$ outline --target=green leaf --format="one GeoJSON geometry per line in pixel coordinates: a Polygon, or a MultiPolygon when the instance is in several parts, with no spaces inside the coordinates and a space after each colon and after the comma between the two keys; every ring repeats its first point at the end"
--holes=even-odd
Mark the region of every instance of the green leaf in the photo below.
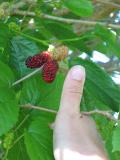
{"type": "Polygon", "coordinates": [[[100,25],[96,25],[95,29],[95,33],[104,43],[104,50],[106,46],[106,50],[108,50],[109,52],[113,51],[111,52],[117,55],[116,56],[120,57],[120,46],[118,42],[117,43],[117,38],[115,33],[111,30],[107,28],[100,25]]]}
{"type": "Polygon", "coordinates": [[[89,111],[97,109],[102,110],[109,110],[109,107],[101,101],[96,97],[94,97],[96,96],[92,97],[91,92],[92,91],[88,90],[85,86],[82,99],[81,104],[81,108],[80,106],[81,111],[89,111]]]}
{"type": "Polygon", "coordinates": [[[33,120],[32,122],[27,130],[25,130],[25,143],[27,150],[29,156],[31,160],[53,160],[53,154],[52,147],[53,149],[52,142],[52,131],[49,127],[49,124],[53,122],[54,117],[51,115],[44,113],[35,118],[34,122],[33,120]]]}
{"type": "Polygon", "coordinates": [[[12,146],[9,151],[8,154],[7,158],[10,160],[30,160],[27,153],[26,148],[24,141],[24,129],[27,128],[28,128],[29,124],[31,121],[31,119],[29,113],[30,113],[29,110],[20,110],[19,117],[19,119],[16,125],[14,135],[14,139],[12,145],[12,146]],[[21,122],[25,121],[24,122],[24,123],[21,122]],[[14,142],[18,141],[17,142],[17,143],[14,142]],[[23,125],[20,125],[21,124],[23,125]]]}
{"type": "Polygon", "coordinates": [[[95,28],[95,34],[99,36],[104,40],[106,41],[106,40],[111,43],[115,41],[116,39],[116,35],[109,29],[98,24],[97,24],[95,28]]]}
{"type": "Polygon", "coordinates": [[[14,80],[14,76],[12,71],[8,66],[8,65],[3,63],[3,62],[0,61],[0,87],[6,85],[6,86],[10,86],[11,84],[14,80]]]}
{"type": "MultiPolygon", "coordinates": [[[[79,38],[73,31],[73,29],[70,25],[66,25],[59,23],[51,21],[45,21],[44,24],[45,28],[49,30],[47,31],[49,31],[55,36],[54,40],[56,38],[61,42],[62,42],[68,46],[72,49],[77,49],[75,48],[79,49],[84,52],[89,52],[89,48],[86,46],[85,42],[85,38],[81,39],[83,38],[79,36],[79,38]],[[74,41],[69,41],[72,39],[77,39],[74,41]],[[64,41],[64,39],[69,39],[66,41],[64,41]]],[[[87,36],[91,36],[89,35],[86,36],[87,39],[87,36]]]]}
{"type": "Polygon", "coordinates": [[[5,87],[1,87],[0,90],[0,136],[8,131],[14,126],[17,121],[18,117],[19,108],[15,97],[14,93],[12,89],[9,89],[5,87]]]}
{"type": "Polygon", "coordinates": [[[37,74],[37,75],[23,82],[23,85],[21,93],[20,102],[21,104],[25,104],[29,103],[35,105],[36,105],[53,109],[55,109],[57,110],[59,106],[61,95],[62,87],[64,82],[65,76],[66,75],[62,73],[58,73],[55,80],[51,83],[50,84],[45,82],[42,78],[42,76],[41,74],[37,74]]]}
{"type": "Polygon", "coordinates": [[[4,23],[0,21],[0,57],[1,61],[6,62],[8,62],[9,54],[10,53],[9,50],[9,46],[10,38],[12,35],[7,25],[7,24],[4,23]]]}
{"type": "Polygon", "coordinates": [[[84,60],[80,58],[77,58],[72,61],[71,61],[70,65],[72,66],[77,64],[79,65],[83,65],[85,67],[86,71],[86,77],[87,75],[85,86],[85,90],[89,91],[89,92],[91,95],[91,97],[97,99],[108,106],[109,107],[115,111],[117,111],[119,110],[120,96],[120,90],[119,88],[113,81],[106,72],[97,65],[91,61],[87,60],[84,60]]]}
{"type": "Polygon", "coordinates": [[[99,115],[95,115],[94,118],[95,122],[96,120],[97,129],[101,135],[102,139],[103,139],[106,150],[108,154],[108,159],[111,160],[119,160],[120,158],[120,152],[112,152],[112,137],[115,126],[115,122],[114,121],[110,121],[104,117],[99,115]]]}
{"type": "Polygon", "coordinates": [[[120,151],[120,142],[119,144],[120,140],[120,121],[119,121],[117,126],[116,127],[116,128],[113,133],[112,143],[113,145],[113,152],[118,151],[120,151]]]}
{"type": "Polygon", "coordinates": [[[65,77],[65,74],[61,73],[58,73],[55,80],[50,84],[47,83],[42,80],[42,76],[41,79],[39,86],[40,84],[40,91],[41,95],[40,97],[39,104],[40,106],[49,108],[57,110],[59,106],[60,102],[62,89],[65,77]]]}
{"type": "Polygon", "coordinates": [[[21,104],[25,104],[30,103],[36,105],[37,105],[40,100],[40,97],[42,93],[40,89],[41,83],[40,79],[40,75],[38,76],[39,75],[35,76],[23,82],[23,86],[22,88],[20,100],[21,104]]]}
{"type": "Polygon", "coordinates": [[[98,42],[94,49],[95,50],[99,52],[104,54],[109,55],[111,54],[111,50],[109,46],[108,48],[108,45],[102,41],[103,42],[98,42]]]}
{"type": "Polygon", "coordinates": [[[27,80],[23,82],[23,86],[21,91],[20,102],[22,104],[26,104],[30,103],[31,104],[36,105],[53,109],[57,110],[59,106],[61,95],[61,93],[65,77],[65,74],[61,73],[58,73],[54,81],[51,83],[50,84],[45,82],[42,78],[42,75],[40,73],[27,80]]]}
{"type": "Polygon", "coordinates": [[[10,37],[10,33],[9,29],[7,25],[1,22],[0,23],[0,48],[3,48],[3,50],[7,47],[8,41],[10,37]]]}
{"type": "Polygon", "coordinates": [[[19,36],[15,37],[14,36],[12,40],[11,41],[11,57],[10,55],[11,66],[15,68],[18,72],[20,75],[24,75],[31,71],[31,70],[27,68],[25,64],[25,59],[26,61],[27,57],[32,56],[40,52],[39,51],[39,50],[37,46],[34,42],[23,38],[19,36]]]}
{"type": "MultiPolygon", "coordinates": [[[[24,143],[24,139],[23,138],[21,139],[9,150],[8,159],[11,160],[30,160],[27,154],[26,148],[24,143]]],[[[19,138],[18,133],[16,137],[15,136],[16,139],[19,138]]]]}
{"type": "Polygon", "coordinates": [[[10,160],[30,160],[27,153],[26,148],[24,141],[24,131],[26,127],[27,129],[31,121],[30,110],[26,110],[22,109],[19,112],[19,118],[16,125],[14,130],[13,131],[15,130],[14,135],[14,139],[12,145],[12,146],[9,151],[8,154],[7,158],[10,160]],[[16,142],[18,143],[15,143],[16,142]]]}
{"type": "Polygon", "coordinates": [[[86,16],[91,16],[93,12],[93,7],[91,1],[87,0],[64,0],[64,2],[65,6],[71,10],[71,12],[75,13],[76,15],[85,17],[86,16]]]}

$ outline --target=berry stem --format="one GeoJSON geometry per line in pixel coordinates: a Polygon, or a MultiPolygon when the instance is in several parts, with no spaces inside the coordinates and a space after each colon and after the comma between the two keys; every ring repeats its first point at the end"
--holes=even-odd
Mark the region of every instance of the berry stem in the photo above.
{"type": "Polygon", "coordinates": [[[12,82],[12,87],[17,85],[18,84],[31,77],[37,73],[40,72],[43,67],[42,65],[41,67],[35,70],[29,74],[16,81],[13,83],[12,82]]]}

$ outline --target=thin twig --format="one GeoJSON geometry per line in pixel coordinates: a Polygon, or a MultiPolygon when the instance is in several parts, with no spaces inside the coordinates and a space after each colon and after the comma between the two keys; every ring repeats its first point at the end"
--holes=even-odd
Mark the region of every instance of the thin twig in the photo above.
{"type": "MultiPolygon", "coordinates": [[[[24,15],[21,22],[20,27],[21,29],[22,27],[22,26],[27,16],[28,15],[24,15]]],[[[31,4],[28,8],[27,12],[26,13],[30,11],[31,11],[31,10],[33,6],[33,4],[31,4]]]]}
{"type": "Polygon", "coordinates": [[[57,114],[57,111],[50,109],[36,106],[34,106],[30,104],[25,104],[27,105],[21,105],[22,108],[34,109],[43,111],[55,114],[57,114]]]}
{"type": "Polygon", "coordinates": [[[120,72],[120,60],[119,59],[113,60],[112,58],[109,62],[105,63],[99,62],[99,65],[104,68],[107,72],[111,74],[112,72],[116,71],[120,72]]]}
{"type": "Polygon", "coordinates": [[[11,11],[14,10],[24,7],[27,3],[24,1],[20,1],[20,2],[10,5],[10,8],[9,8],[11,11]]]}
{"type": "Polygon", "coordinates": [[[30,5],[28,6],[35,5],[35,2],[33,2],[29,0],[22,0],[15,3],[12,3],[7,10],[7,13],[9,11],[10,12],[14,12],[12,11],[25,7],[23,6],[27,6],[30,5]]]}
{"type": "Polygon", "coordinates": [[[99,24],[103,26],[106,26],[117,29],[120,29],[120,25],[108,24],[105,22],[93,21],[85,20],[81,20],[71,19],[59,17],[49,15],[45,14],[41,14],[42,19],[43,18],[55,20],[60,22],[71,23],[75,23],[82,24],[90,26],[96,26],[94,25],[99,24]]]}
{"type": "Polygon", "coordinates": [[[75,23],[77,24],[81,24],[91,26],[95,26],[97,24],[101,24],[99,25],[105,26],[116,29],[120,29],[120,25],[113,24],[109,24],[105,22],[96,21],[82,20],[72,19],[59,17],[50,15],[44,14],[43,13],[39,15],[37,15],[33,12],[27,12],[26,14],[26,11],[18,10],[17,10],[12,13],[10,14],[15,15],[20,15],[24,16],[22,15],[33,16],[31,17],[37,16],[41,18],[54,20],[57,21],[66,23],[71,24],[75,23]]]}
{"type": "Polygon", "coordinates": [[[10,6],[6,9],[3,8],[5,13],[8,14],[15,11],[16,10],[21,8],[25,6],[27,3],[26,1],[20,1],[20,2],[9,5],[10,6]]]}
{"type": "Polygon", "coordinates": [[[12,87],[15,86],[20,83],[29,78],[37,73],[41,71],[42,67],[39,68],[27,75],[18,80],[12,84],[12,87]]]}
{"type": "Polygon", "coordinates": [[[97,2],[102,3],[106,5],[109,5],[116,8],[120,8],[120,5],[116,3],[104,0],[96,0],[97,2]]]}
{"type": "Polygon", "coordinates": [[[102,111],[97,109],[92,111],[86,112],[82,112],[83,115],[90,115],[95,114],[99,114],[106,117],[106,118],[114,121],[119,121],[109,112],[111,111],[102,111]]]}
{"type": "MultiPolygon", "coordinates": [[[[98,114],[103,116],[110,120],[112,120],[116,122],[119,121],[115,118],[114,117],[110,112],[111,111],[105,111],[97,110],[97,109],[92,111],[86,112],[81,112],[80,116],[83,115],[87,115],[88,116],[94,114],[98,114]]],[[[25,104],[27,105],[21,105],[22,108],[25,108],[38,110],[47,112],[55,114],[57,114],[57,111],[56,111],[52,109],[44,108],[45,107],[34,106],[30,104],[25,104]]]]}

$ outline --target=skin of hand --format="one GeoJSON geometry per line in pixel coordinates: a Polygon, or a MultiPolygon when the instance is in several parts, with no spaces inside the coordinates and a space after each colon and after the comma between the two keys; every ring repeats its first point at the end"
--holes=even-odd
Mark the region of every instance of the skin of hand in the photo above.
{"type": "Polygon", "coordinates": [[[54,154],[55,160],[108,160],[108,158],[101,139],[99,135],[98,134],[95,123],[90,117],[86,116],[84,116],[80,117],[80,103],[82,95],[84,83],[85,81],[85,69],[81,66],[77,65],[70,69],[64,83],[61,99],[60,107],[57,115],[54,127],[53,142],[54,150],[54,154]]]}

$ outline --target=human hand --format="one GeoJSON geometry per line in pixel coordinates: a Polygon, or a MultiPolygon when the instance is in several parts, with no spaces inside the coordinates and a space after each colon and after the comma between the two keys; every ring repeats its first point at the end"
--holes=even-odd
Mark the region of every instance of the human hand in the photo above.
{"type": "Polygon", "coordinates": [[[74,66],[69,72],[66,78],[63,89],[60,106],[56,119],[54,129],[54,138],[53,136],[54,152],[55,160],[108,160],[102,141],[98,134],[95,123],[90,117],[86,116],[84,116],[80,117],[80,109],[79,111],[80,102],[82,95],[85,78],[85,71],[83,67],[79,66],[74,66]]]}

